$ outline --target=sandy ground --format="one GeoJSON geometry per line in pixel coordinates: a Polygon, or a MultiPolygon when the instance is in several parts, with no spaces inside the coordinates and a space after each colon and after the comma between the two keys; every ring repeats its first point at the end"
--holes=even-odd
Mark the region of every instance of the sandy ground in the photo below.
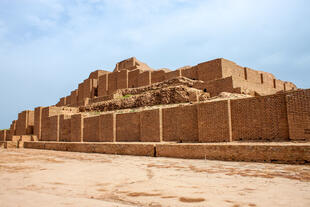
{"type": "Polygon", "coordinates": [[[296,165],[265,164],[257,163],[212,161],[206,160],[191,160],[164,158],[142,157],[95,154],[49,151],[26,149],[0,149],[0,207],[7,207],[36,207],[77,206],[81,207],[100,206],[108,207],[143,206],[202,206],[211,207],[228,206],[232,207],[251,206],[292,206],[296,207],[303,206],[310,206],[310,166],[296,165]]]}

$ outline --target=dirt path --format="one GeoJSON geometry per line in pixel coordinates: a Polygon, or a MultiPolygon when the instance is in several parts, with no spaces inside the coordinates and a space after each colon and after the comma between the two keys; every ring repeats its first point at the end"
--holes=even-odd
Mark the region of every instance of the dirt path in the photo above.
{"type": "Polygon", "coordinates": [[[263,164],[259,163],[231,162],[200,160],[191,160],[145,157],[123,156],[50,151],[23,149],[0,149],[0,206],[8,207],[15,206],[29,207],[82,206],[104,206],[108,207],[139,206],[205,206],[210,207],[227,206],[231,207],[252,206],[310,206],[310,166],[294,165],[263,164]]]}

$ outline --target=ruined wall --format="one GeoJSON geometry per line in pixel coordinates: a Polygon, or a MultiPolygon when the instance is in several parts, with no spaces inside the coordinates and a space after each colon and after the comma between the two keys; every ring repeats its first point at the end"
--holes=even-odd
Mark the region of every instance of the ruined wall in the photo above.
{"type": "Polygon", "coordinates": [[[137,80],[138,78],[138,87],[147,86],[147,85],[151,85],[151,71],[145,71],[139,74],[137,80]]]}
{"type": "Polygon", "coordinates": [[[26,110],[28,111],[24,111],[18,114],[18,119],[16,123],[16,135],[22,135],[33,134],[34,118],[34,111],[30,111],[26,110]]]}
{"type": "Polygon", "coordinates": [[[305,140],[309,141],[310,139],[310,91],[309,89],[307,90],[297,91],[289,94],[286,96],[287,104],[288,121],[289,125],[289,131],[290,139],[295,140],[305,140]]]}
{"type": "Polygon", "coordinates": [[[98,97],[104,96],[108,95],[107,89],[108,91],[108,74],[105,74],[99,77],[98,88],[98,97]]]}

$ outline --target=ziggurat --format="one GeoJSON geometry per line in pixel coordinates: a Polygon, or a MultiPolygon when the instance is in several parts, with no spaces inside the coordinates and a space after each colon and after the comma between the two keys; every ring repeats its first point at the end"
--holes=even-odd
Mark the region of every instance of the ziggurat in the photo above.
{"type": "Polygon", "coordinates": [[[98,70],[94,71],[73,91],[53,106],[35,108],[33,111],[27,110],[18,114],[18,119],[13,121],[9,130],[0,130],[0,141],[4,147],[19,147],[71,151],[117,154],[195,158],[247,161],[293,163],[308,163],[310,159],[310,89],[298,89],[293,83],[279,80],[269,73],[240,66],[233,62],[222,58],[201,63],[194,66],[186,66],[174,71],[167,69],[155,70],[133,57],[117,63],[113,72],[98,70]]]}

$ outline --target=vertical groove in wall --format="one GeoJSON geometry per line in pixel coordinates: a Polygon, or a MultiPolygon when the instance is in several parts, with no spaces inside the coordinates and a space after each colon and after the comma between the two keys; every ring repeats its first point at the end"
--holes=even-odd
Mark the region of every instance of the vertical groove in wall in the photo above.
{"type": "Polygon", "coordinates": [[[159,139],[161,143],[163,140],[163,134],[162,119],[162,108],[159,108],[159,133],[160,139],[159,139]]]}
{"type": "Polygon", "coordinates": [[[228,100],[227,105],[228,103],[228,118],[229,132],[229,140],[231,143],[232,139],[232,126],[231,111],[231,100],[228,100]]]}

